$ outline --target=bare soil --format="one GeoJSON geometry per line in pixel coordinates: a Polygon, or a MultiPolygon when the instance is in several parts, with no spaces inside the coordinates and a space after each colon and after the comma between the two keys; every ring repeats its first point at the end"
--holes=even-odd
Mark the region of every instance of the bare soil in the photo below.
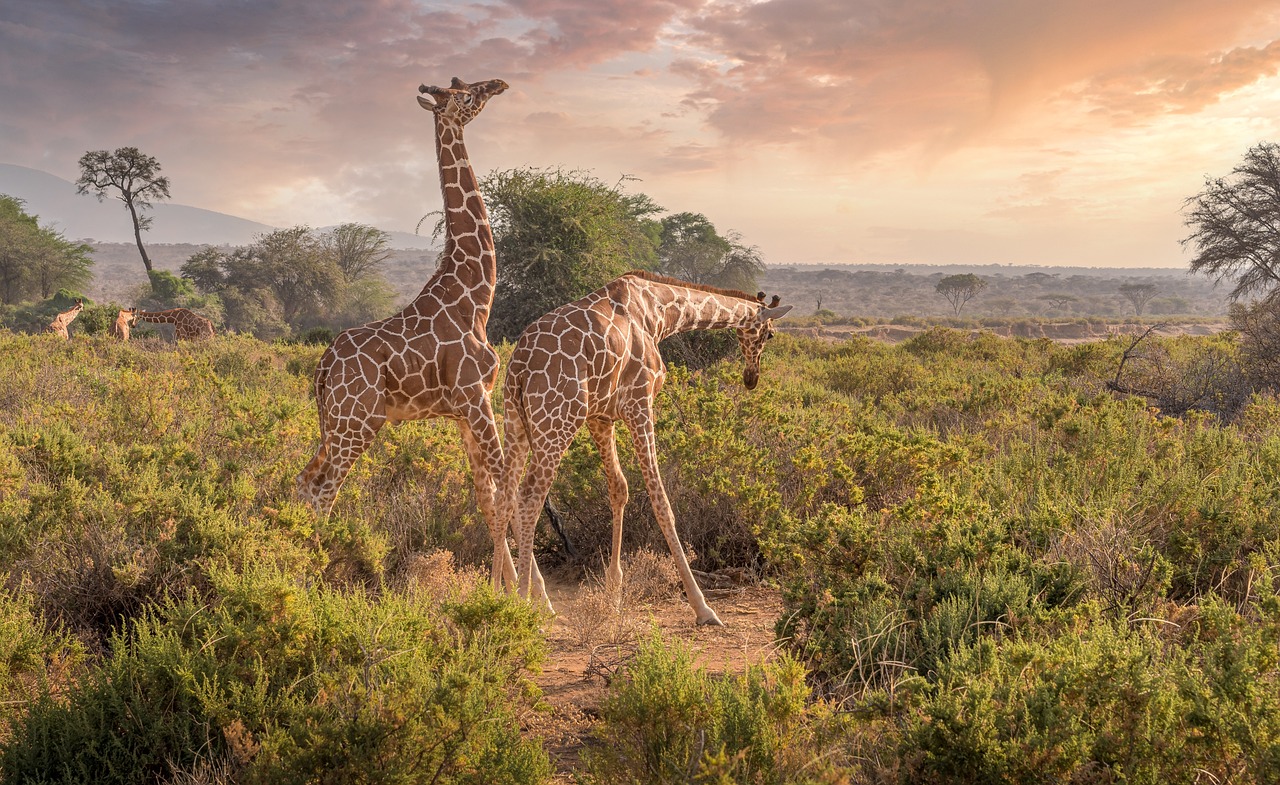
{"type": "Polygon", "coordinates": [[[612,675],[635,648],[637,638],[656,626],[665,638],[682,640],[694,649],[698,664],[713,674],[744,672],[747,666],[765,661],[777,650],[773,629],[781,611],[781,599],[777,590],[753,585],[706,591],[708,601],[725,625],[721,627],[697,627],[693,612],[676,586],[664,598],[645,603],[629,603],[624,599],[620,614],[600,610],[601,589],[590,581],[578,582],[548,577],[548,594],[557,612],[546,631],[550,651],[541,673],[534,679],[543,691],[547,710],[526,717],[526,731],[542,739],[555,768],[554,783],[574,783],[573,771],[580,769],[580,755],[589,743],[612,675]]]}

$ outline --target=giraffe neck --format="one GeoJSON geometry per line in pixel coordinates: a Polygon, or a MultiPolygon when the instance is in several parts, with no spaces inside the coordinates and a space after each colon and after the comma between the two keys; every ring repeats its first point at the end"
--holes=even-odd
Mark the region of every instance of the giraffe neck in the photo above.
{"type": "Polygon", "coordinates": [[[151,323],[176,323],[176,315],[167,311],[156,312],[138,311],[136,315],[136,320],[151,323]]]}
{"type": "Polygon", "coordinates": [[[673,335],[694,330],[744,327],[756,320],[760,305],[753,300],[725,292],[709,291],[665,283],[645,282],[643,296],[639,299],[647,305],[645,323],[650,333],[659,341],[673,335]]]}
{"type": "Polygon", "coordinates": [[[456,302],[455,310],[466,311],[475,328],[483,333],[492,302],[496,277],[496,258],[493,235],[487,213],[463,139],[463,125],[455,120],[437,116],[435,120],[437,154],[442,192],[446,235],[445,245],[437,271],[419,298],[435,287],[443,286],[450,289],[448,301],[456,302]]]}

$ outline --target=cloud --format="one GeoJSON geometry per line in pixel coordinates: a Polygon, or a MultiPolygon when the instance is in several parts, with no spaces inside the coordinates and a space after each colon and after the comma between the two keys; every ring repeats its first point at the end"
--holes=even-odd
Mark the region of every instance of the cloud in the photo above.
{"type": "Polygon", "coordinates": [[[1145,60],[1099,74],[1066,91],[1118,123],[1140,122],[1143,118],[1164,113],[1193,113],[1219,102],[1223,96],[1280,72],[1280,41],[1274,41],[1262,47],[1238,47],[1210,57],[1173,55],[1145,60]]]}
{"type": "Polygon", "coordinates": [[[1165,111],[1173,104],[1191,112],[1226,91],[1276,72],[1274,45],[1256,49],[1235,46],[1265,12],[1280,9],[1276,0],[1224,0],[1209,5],[1195,0],[996,0],[965,0],[944,4],[926,0],[768,0],[756,3],[714,3],[688,21],[687,44],[702,54],[675,63],[672,70],[693,82],[686,105],[705,112],[710,125],[727,138],[755,143],[826,144],[847,156],[906,146],[954,148],[1044,106],[1045,98],[1081,84],[1078,94],[1113,110],[1134,98],[1127,122],[1165,111]],[[1143,99],[1154,81],[1165,93],[1156,100],[1143,99]],[[1176,66],[1172,81],[1160,80],[1159,66],[1176,66]]]}

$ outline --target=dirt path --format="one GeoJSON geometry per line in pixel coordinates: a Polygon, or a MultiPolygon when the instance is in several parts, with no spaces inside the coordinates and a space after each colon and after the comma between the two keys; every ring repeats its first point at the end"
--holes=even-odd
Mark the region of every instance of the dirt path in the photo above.
{"type": "Polygon", "coordinates": [[[635,641],[655,624],[666,638],[683,640],[693,647],[700,665],[712,673],[742,672],[748,665],[766,660],[774,651],[774,626],[782,607],[777,590],[753,586],[707,592],[708,600],[726,626],[722,627],[695,627],[693,613],[675,585],[659,599],[647,602],[624,599],[621,615],[610,611],[602,590],[592,584],[553,580],[548,586],[548,593],[558,614],[546,632],[550,651],[542,673],[535,677],[551,710],[532,715],[526,720],[528,732],[541,737],[556,769],[552,783],[573,783],[581,752],[590,741],[590,733],[607,690],[606,680],[617,667],[620,658],[634,649],[635,641]]]}

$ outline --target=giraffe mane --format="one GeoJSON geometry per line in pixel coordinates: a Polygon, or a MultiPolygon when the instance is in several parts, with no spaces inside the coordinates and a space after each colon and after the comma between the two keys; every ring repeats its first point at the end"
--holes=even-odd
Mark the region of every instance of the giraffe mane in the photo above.
{"type": "Polygon", "coordinates": [[[643,270],[633,270],[623,275],[638,277],[649,281],[722,295],[746,300],[755,301],[755,298],[740,290],[722,288],[704,284],[695,283],[643,270]]]}

